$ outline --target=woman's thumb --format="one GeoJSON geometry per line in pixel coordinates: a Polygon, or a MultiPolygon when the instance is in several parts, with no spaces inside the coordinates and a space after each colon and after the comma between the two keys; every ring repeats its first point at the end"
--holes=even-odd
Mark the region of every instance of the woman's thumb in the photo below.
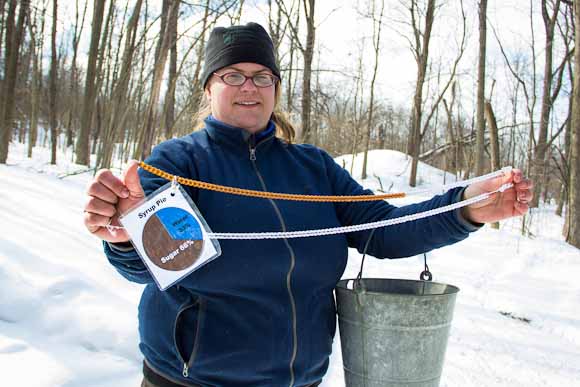
{"type": "Polygon", "coordinates": [[[140,198],[144,197],[144,193],[143,189],[141,185],[139,176],[137,172],[138,171],[139,163],[135,160],[130,160],[126,169],[124,173],[123,182],[126,187],[130,192],[130,197],[133,199],[140,198]]]}

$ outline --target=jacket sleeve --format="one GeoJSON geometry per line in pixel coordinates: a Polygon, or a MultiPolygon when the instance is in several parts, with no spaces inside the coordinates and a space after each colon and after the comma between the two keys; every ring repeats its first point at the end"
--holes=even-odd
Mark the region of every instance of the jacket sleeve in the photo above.
{"type": "MultiPolygon", "coordinates": [[[[464,218],[459,209],[449,212],[413,221],[376,229],[369,243],[367,253],[379,258],[397,258],[413,256],[422,253],[463,240],[472,232],[478,229],[483,225],[472,223],[464,218]]],[[[423,202],[398,207],[383,201],[348,203],[339,203],[335,205],[337,215],[341,224],[345,226],[360,224],[396,218],[437,208],[457,202],[461,200],[464,188],[456,188],[423,202]]],[[[364,189],[326,153],[322,151],[331,185],[335,195],[372,195],[373,191],[364,189]]],[[[349,233],[347,238],[349,246],[355,248],[362,253],[372,230],[349,233]]]]}
{"type": "MultiPolygon", "coordinates": [[[[193,166],[191,159],[192,149],[182,140],[176,139],[167,141],[155,147],[152,152],[151,156],[144,161],[148,164],[154,166],[167,172],[176,175],[195,179],[197,175],[196,171],[192,170],[193,166]]],[[[109,261],[120,274],[130,281],[142,284],[150,283],[154,283],[154,280],[136,251],[133,247],[126,244],[115,244],[104,242],[104,251],[109,261]]],[[[140,180],[146,196],[153,192],[168,182],[167,180],[140,169],[139,170],[140,180]]],[[[186,190],[191,196],[193,192],[186,187],[186,190]]]]}
{"type": "Polygon", "coordinates": [[[124,248],[118,245],[103,241],[104,250],[105,254],[112,265],[121,275],[130,281],[142,284],[153,283],[154,281],[149,272],[133,247],[128,248],[124,248]]]}

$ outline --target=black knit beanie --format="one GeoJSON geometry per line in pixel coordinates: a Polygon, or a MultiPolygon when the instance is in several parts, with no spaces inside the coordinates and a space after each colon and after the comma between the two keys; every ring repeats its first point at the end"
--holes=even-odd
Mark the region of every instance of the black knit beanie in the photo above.
{"type": "Polygon", "coordinates": [[[247,62],[260,64],[270,69],[274,75],[280,78],[280,73],[275,59],[273,43],[270,37],[263,27],[255,23],[249,23],[243,26],[234,26],[226,28],[222,27],[217,27],[213,29],[205,48],[204,69],[202,75],[202,84],[204,89],[209,79],[214,72],[222,68],[236,63],[247,62]]]}

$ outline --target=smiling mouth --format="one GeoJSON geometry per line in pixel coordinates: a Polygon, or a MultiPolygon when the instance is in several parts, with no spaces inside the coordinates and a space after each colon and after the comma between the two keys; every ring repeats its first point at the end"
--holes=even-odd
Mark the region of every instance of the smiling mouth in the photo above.
{"type": "Polygon", "coordinates": [[[246,106],[256,106],[260,103],[257,102],[249,101],[245,102],[238,102],[234,103],[237,105],[246,106]]]}

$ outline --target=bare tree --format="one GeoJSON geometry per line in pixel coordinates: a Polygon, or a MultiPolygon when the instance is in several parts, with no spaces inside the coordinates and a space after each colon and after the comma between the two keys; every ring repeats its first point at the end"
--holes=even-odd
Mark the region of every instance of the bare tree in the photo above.
{"type": "Polygon", "coordinates": [[[420,150],[420,138],[422,114],[423,92],[429,54],[429,46],[434,19],[435,11],[435,0],[427,0],[427,10],[425,15],[424,30],[421,32],[420,23],[418,19],[417,4],[417,0],[411,0],[410,10],[414,37],[413,53],[417,64],[417,74],[411,119],[411,131],[409,141],[409,148],[408,152],[413,159],[409,185],[413,187],[416,186],[416,181],[418,158],[420,150]]]}
{"type": "Polygon", "coordinates": [[[442,100],[444,95],[454,80],[458,65],[465,51],[466,29],[465,15],[462,0],[460,1],[462,22],[462,30],[461,41],[459,47],[459,51],[454,61],[449,79],[444,84],[443,88],[439,91],[439,95],[435,98],[430,111],[424,111],[423,106],[423,90],[425,85],[429,55],[429,47],[432,29],[435,17],[436,0],[427,0],[425,19],[421,23],[417,0],[412,0],[409,9],[411,16],[411,23],[413,31],[414,41],[410,43],[417,66],[417,79],[415,87],[411,117],[411,127],[407,150],[407,153],[412,157],[409,185],[413,187],[416,186],[416,181],[420,151],[422,140],[429,127],[429,124],[436,110],[438,105],[442,100]],[[422,24],[425,29],[420,29],[422,24]]]}
{"type": "MultiPolygon", "coordinates": [[[[108,83],[110,79],[111,69],[112,45],[112,38],[114,26],[118,11],[114,1],[109,1],[109,6],[104,19],[100,38],[96,71],[96,83],[97,97],[100,90],[103,90],[103,95],[106,96],[109,94],[109,87],[108,83]]],[[[122,29],[119,35],[124,34],[122,29]]]]}
{"type": "Polygon", "coordinates": [[[284,27],[282,25],[282,13],[280,7],[276,7],[276,12],[273,6],[272,0],[268,0],[268,21],[269,33],[271,37],[273,44],[276,58],[279,62],[279,48],[283,38],[285,31],[284,27]],[[274,18],[273,13],[276,13],[274,18]]]}
{"type": "MultiPolygon", "coordinates": [[[[202,21],[202,27],[198,41],[197,57],[196,61],[196,65],[193,77],[195,84],[193,89],[201,89],[200,81],[199,79],[201,71],[201,67],[203,62],[204,49],[205,41],[205,36],[208,29],[209,24],[209,20],[210,0],[206,0],[204,11],[204,15],[202,21]]],[[[199,93],[200,97],[201,99],[201,93],[199,93]]]]}
{"type": "Polygon", "coordinates": [[[485,111],[485,84],[486,62],[486,53],[487,17],[487,0],[479,0],[479,45],[478,68],[477,93],[476,133],[476,138],[475,161],[475,171],[476,175],[483,175],[485,170],[484,160],[485,122],[484,109],[485,111]]]}
{"type": "Polygon", "coordinates": [[[172,18],[167,21],[167,28],[169,36],[170,44],[169,72],[168,85],[168,90],[165,97],[164,121],[165,131],[165,138],[170,138],[172,134],[172,130],[175,122],[175,87],[177,75],[177,32],[178,14],[176,11],[172,16],[172,18]]]}
{"type": "Polygon", "coordinates": [[[77,164],[89,165],[90,161],[89,148],[89,139],[97,90],[95,83],[99,43],[104,12],[105,0],[95,0],[94,5],[91,38],[85,85],[85,95],[84,97],[80,131],[77,140],[75,152],[77,164]]]}
{"type": "Polygon", "coordinates": [[[236,25],[240,23],[241,18],[244,4],[244,0],[239,0],[239,6],[237,11],[233,16],[231,20],[231,24],[234,25],[236,25]]]}
{"type": "MultiPolygon", "coordinates": [[[[287,75],[285,80],[287,85],[286,90],[287,107],[286,108],[287,112],[290,113],[294,110],[294,89],[295,83],[293,79],[293,73],[295,73],[293,70],[294,63],[297,46],[296,40],[291,34],[289,52],[289,59],[287,75]]],[[[300,12],[298,11],[295,16],[295,20],[294,21],[295,25],[299,25],[300,21],[300,12]]],[[[292,23],[289,19],[287,23],[292,23]]]]}
{"type": "MultiPolygon", "coordinates": [[[[576,73],[574,77],[573,92],[572,134],[570,164],[569,196],[567,216],[568,222],[568,228],[565,232],[567,242],[575,247],[580,248],[580,155],[580,76],[576,73]]],[[[573,4],[574,10],[574,19],[576,28],[575,39],[574,65],[576,69],[580,69],[580,36],[577,29],[580,25],[580,1],[575,0],[573,4]]]]}
{"type": "Polygon", "coordinates": [[[23,39],[25,21],[29,8],[30,0],[10,0],[8,7],[8,13],[6,19],[5,50],[4,77],[0,91],[0,163],[6,163],[13,127],[12,117],[14,106],[14,98],[8,97],[13,95],[15,91],[19,57],[21,44],[23,39]],[[17,21],[15,23],[16,15],[16,9],[19,2],[20,4],[17,21]]]}
{"type": "Polygon", "coordinates": [[[67,114],[68,118],[66,125],[67,137],[66,147],[74,145],[73,136],[74,116],[77,110],[78,102],[76,97],[77,93],[77,63],[79,42],[84,28],[85,19],[88,3],[88,1],[85,1],[81,17],[79,14],[79,1],[75,0],[75,23],[72,38],[72,45],[73,53],[70,72],[69,94],[71,98],[68,104],[69,105],[67,114]]]}
{"type": "Polygon", "coordinates": [[[303,50],[304,66],[303,74],[302,97],[302,112],[301,116],[302,126],[302,138],[305,143],[315,142],[316,134],[311,133],[311,124],[310,120],[311,110],[311,81],[312,63],[314,51],[315,33],[314,16],[315,0],[303,0],[304,10],[307,28],[306,46],[303,50]]]}
{"type": "Polygon", "coordinates": [[[138,22],[142,4],[142,0],[138,0],[135,4],[133,12],[128,24],[125,45],[119,78],[117,83],[113,92],[112,105],[112,109],[103,139],[103,147],[99,155],[97,163],[100,167],[110,167],[112,154],[112,146],[115,136],[125,121],[128,111],[127,103],[128,97],[128,87],[130,80],[134,53],[136,49],[136,41],[138,22]]]}
{"type": "MultiPolygon", "coordinates": [[[[560,164],[556,163],[560,171],[562,184],[558,200],[558,204],[555,213],[558,216],[562,216],[564,205],[568,203],[568,196],[570,181],[570,162],[571,148],[572,126],[573,102],[574,96],[573,89],[569,96],[569,102],[568,106],[569,116],[565,123],[564,146],[563,152],[558,148],[560,155],[560,164]]],[[[574,81],[571,63],[569,63],[569,78],[573,84],[574,81]]],[[[563,231],[564,238],[568,230],[568,223],[566,220],[563,231]]]]}
{"type": "Polygon", "coordinates": [[[57,79],[58,75],[57,73],[58,61],[56,45],[57,26],[58,14],[58,7],[57,0],[53,0],[52,28],[51,37],[51,60],[49,80],[49,120],[51,136],[51,164],[56,164],[56,157],[58,138],[57,107],[57,79]]]}
{"type": "MultiPolygon", "coordinates": [[[[486,120],[489,126],[491,149],[491,166],[492,170],[496,170],[500,169],[500,158],[499,139],[497,123],[494,112],[490,101],[485,101],[485,112],[486,120]]],[[[495,222],[490,226],[495,229],[499,229],[499,222],[495,222]]]]}
{"type": "MultiPolygon", "coordinates": [[[[162,41],[156,61],[152,83],[152,88],[149,99],[146,115],[140,135],[139,149],[141,160],[149,156],[155,137],[155,131],[158,115],[158,109],[157,107],[162,79],[170,44],[170,34],[164,29],[160,34],[162,41]]],[[[180,0],[172,0],[168,10],[167,19],[172,19],[174,13],[178,13],[180,0]]]]}
{"type": "Polygon", "coordinates": [[[370,7],[372,11],[371,15],[373,26],[373,46],[375,54],[375,61],[370,88],[370,97],[368,119],[367,126],[366,139],[363,162],[362,175],[362,179],[367,179],[367,166],[369,146],[374,121],[373,120],[375,83],[378,70],[381,35],[381,30],[383,22],[384,4],[384,0],[380,0],[380,10],[378,18],[375,17],[375,9],[376,5],[374,0],[371,3],[370,7]]]}
{"type": "Polygon", "coordinates": [[[31,102],[30,121],[29,132],[28,151],[27,156],[31,159],[33,148],[36,145],[37,139],[40,105],[40,96],[42,89],[42,60],[40,60],[42,54],[43,38],[44,34],[45,14],[46,10],[44,7],[41,12],[41,26],[40,31],[37,31],[36,24],[37,21],[35,17],[33,22],[29,23],[30,39],[30,50],[32,57],[32,74],[31,97],[31,102]],[[40,41],[37,40],[37,36],[40,41]]]}
{"type": "MultiPolygon", "coordinates": [[[[453,163],[450,163],[449,154],[454,155],[455,151],[455,135],[453,129],[453,114],[454,96],[454,92],[452,100],[450,104],[448,104],[447,100],[443,98],[443,102],[447,118],[446,123],[446,139],[448,144],[450,144],[451,151],[446,151],[444,154],[444,164],[443,170],[446,171],[450,170],[450,164],[453,165],[453,163]]],[[[447,176],[444,174],[444,178],[447,176]]]]}
{"type": "Polygon", "coordinates": [[[462,150],[462,133],[460,133],[461,126],[459,122],[459,118],[456,120],[458,124],[454,124],[454,115],[453,111],[456,103],[456,82],[454,81],[451,88],[451,100],[449,104],[446,99],[443,99],[444,107],[447,115],[446,128],[446,140],[449,145],[450,151],[445,151],[444,158],[444,169],[445,171],[449,170],[451,165],[456,176],[461,171],[463,163],[462,150]]]}
{"type": "Polygon", "coordinates": [[[363,62],[365,41],[363,37],[359,50],[360,50],[358,60],[358,72],[355,78],[355,90],[352,107],[352,116],[349,125],[355,129],[351,138],[351,150],[352,158],[349,172],[352,176],[359,142],[360,132],[364,115],[363,108],[364,110],[364,67],[363,62]]]}
{"type": "MultiPolygon", "coordinates": [[[[112,62],[112,52],[113,32],[118,10],[115,4],[116,2],[110,0],[100,39],[96,69],[95,94],[95,102],[93,116],[91,123],[93,125],[92,132],[92,139],[91,154],[97,153],[97,147],[102,136],[104,118],[107,114],[106,109],[108,105],[106,101],[110,98],[111,90],[109,85],[111,81],[114,64],[112,62]]],[[[122,39],[123,31],[122,28],[118,38],[122,39]]],[[[129,4],[126,3],[125,10],[125,15],[129,4]]]]}
{"type": "Polygon", "coordinates": [[[497,121],[491,104],[488,100],[485,103],[485,111],[486,119],[489,125],[491,150],[491,166],[492,170],[497,170],[501,168],[500,155],[498,130],[497,121]]]}
{"type": "Polygon", "coordinates": [[[0,62],[2,62],[2,51],[5,26],[5,21],[6,23],[5,16],[5,11],[6,0],[0,0],[0,62]]]}
{"type": "Polygon", "coordinates": [[[546,157],[548,148],[548,131],[550,116],[553,104],[555,98],[552,96],[553,76],[553,55],[554,31],[560,8],[560,0],[555,0],[553,3],[551,16],[548,12],[548,0],[541,0],[541,9],[545,32],[545,57],[543,87],[539,132],[538,139],[535,145],[531,177],[535,180],[534,194],[534,198],[531,204],[532,207],[537,207],[540,199],[541,190],[544,185],[546,157]]]}
{"type": "Polygon", "coordinates": [[[275,0],[278,6],[289,22],[288,24],[292,35],[292,39],[296,44],[303,56],[303,69],[301,122],[302,122],[301,138],[303,142],[308,143],[315,141],[316,134],[311,133],[310,117],[311,115],[311,87],[312,65],[315,41],[315,22],[314,18],[315,0],[300,0],[302,5],[306,21],[307,32],[305,45],[301,42],[298,32],[298,24],[293,24],[291,13],[286,8],[284,1],[280,0],[275,0]]]}

